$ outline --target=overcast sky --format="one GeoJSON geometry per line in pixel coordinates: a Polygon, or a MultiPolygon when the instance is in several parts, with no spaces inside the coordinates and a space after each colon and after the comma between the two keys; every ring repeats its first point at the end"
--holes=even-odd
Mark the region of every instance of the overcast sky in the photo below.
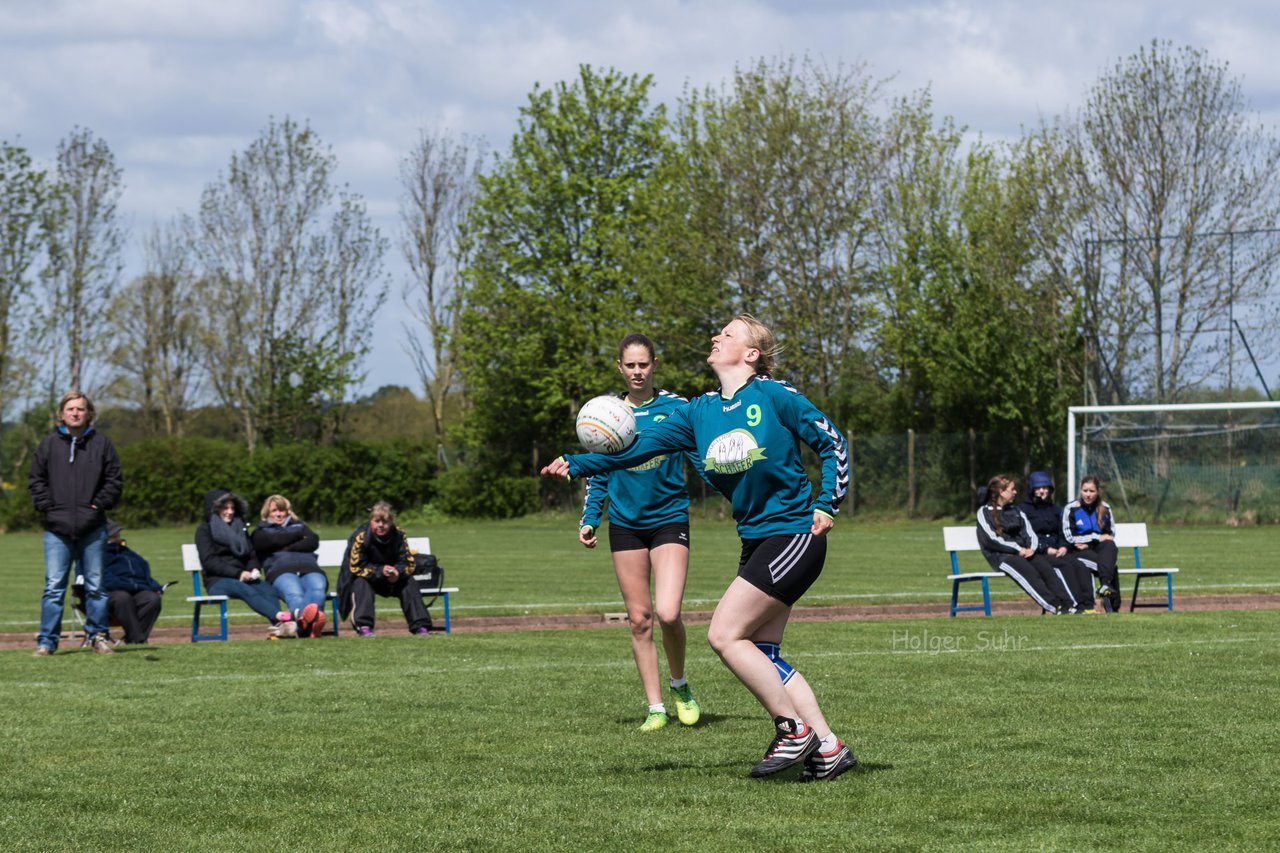
{"type": "MultiPolygon", "coordinates": [[[[572,78],[582,63],[655,76],[655,99],[673,104],[685,86],[719,85],[752,60],[806,55],[827,65],[865,63],[876,77],[893,77],[889,91],[904,94],[929,86],[938,112],[988,139],[1013,138],[1040,118],[1072,112],[1101,73],[1156,38],[1203,49],[1242,79],[1247,99],[1272,129],[1280,116],[1280,5],[1266,2],[1009,2],[855,2],[764,0],[745,2],[559,0],[519,3],[388,0],[0,0],[0,139],[24,147],[45,163],[72,127],[86,127],[109,143],[124,171],[123,208],[136,241],[152,223],[195,211],[202,188],[224,171],[230,156],[256,138],[271,116],[308,121],[339,157],[339,180],[365,197],[379,226],[395,245],[399,162],[425,128],[482,136],[493,149],[505,150],[531,87],[572,78]]],[[[416,385],[411,365],[394,340],[402,261],[392,257],[393,295],[380,326],[375,354],[390,370],[367,383],[416,385]]]]}

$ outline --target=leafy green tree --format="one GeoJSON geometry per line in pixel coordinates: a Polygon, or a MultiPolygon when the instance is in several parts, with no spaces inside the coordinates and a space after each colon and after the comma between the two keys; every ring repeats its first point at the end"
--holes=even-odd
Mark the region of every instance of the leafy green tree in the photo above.
{"type": "Polygon", "coordinates": [[[468,396],[465,434],[472,461],[512,475],[526,473],[538,446],[558,453],[571,433],[572,416],[582,401],[617,385],[613,367],[617,342],[626,333],[642,329],[660,340],[664,314],[679,313],[679,304],[655,304],[645,237],[654,231],[655,204],[650,184],[667,148],[665,110],[649,105],[650,78],[582,67],[576,80],[546,89],[535,87],[521,113],[518,130],[507,153],[499,156],[491,173],[480,178],[480,191],[466,222],[467,292],[456,342],[468,396]]]}
{"type": "Polygon", "coordinates": [[[784,374],[820,402],[840,423],[850,415],[856,387],[869,379],[865,349],[871,317],[866,299],[871,255],[867,249],[877,229],[871,214],[882,168],[877,116],[881,86],[860,67],[827,69],[809,61],[760,62],[736,73],[729,88],[690,93],[677,116],[678,159],[684,163],[682,193],[691,200],[687,220],[670,245],[686,257],[703,256],[705,268],[699,277],[712,289],[719,285],[720,324],[730,312],[749,310],[774,327],[784,344],[784,374]]]}

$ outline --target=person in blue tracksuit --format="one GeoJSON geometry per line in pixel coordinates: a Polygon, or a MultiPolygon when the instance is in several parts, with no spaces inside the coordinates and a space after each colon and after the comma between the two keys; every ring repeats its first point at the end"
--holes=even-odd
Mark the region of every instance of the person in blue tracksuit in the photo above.
{"type": "Polygon", "coordinates": [[[1093,577],[1089,569],[1075,557],[1062,534],[1062,511],[1053,501],[1054,484],[1050,475],[1043,471],[1032,471],[1027,480],[1028,495],[1018,508],[1028,520],[1038,539],[1036,552],[1046,558],[1065,585],[1072,599],[1071,605],[1089,611],[1095,610],[1093,577]]]}
{"type": "Polygon", "coordinates": [[[713,336],[707,361],[719,379],[720,388],[698,397],[643,432],[629,448],[615,455],[586,454],[561,457],[542,469],[543,476],[578,477],[631,467],[665,453],[696,452],[704,478],[730,501],[742,544],[737,577],[731,582],[714,611],[708,633],[709,644],[773,719],[775,735],[762,760],[751,768],[752,777],[766,777],[802,763],[801,781],[831,780],[857,764],[856,757],[831,730],[807,681],[781,656],[780,647],[792,607],[817,578],[825,562],[826,536],[848,488],[848,456],[844,439],[831,420],[790,384],[771,378],[777,349],[772,330],[750,315],[741,314],[713,336]],[[822,462],[822,479],[816,495],[799,454],[801,441],[815,451],[822,462]]]}
{"type": "Polygon", "coordinates": [[[1077,559],[1098,577],[1100,585],[1097,593],[1113,612],[1118,612],[1121,606],[1117,567],[1117,547],[1114,540],[1114,519],[1110,505],[1102,500],[1101,479],[1094,475],[1088,475],[1081,481],[1079,497],[1063,509],[1061,520],[1062,534],[1077,559]]]}
{"type": "Polygon", "coordinates": [[[1013,502],[1018,491],[1012,478],[996,475],[988,482],[986,503],[977,511],[977,537],[982,554],[994,570],[1004,573],[1017,584],[1045,611],[1051,613],[1070,613],[1073,609],[1066,586],[1045,557],[1037,553],[1038,539],[1029,521],[1013,502]]]}
{"type": "MultiPolygon", "coordinates": [[[[611,556],[630,626],[632,651],[648,704],[648,713],[639,730],[647,732],[665,727],[669,719],[663,702],[653,628],[655,613],[661,630],[678,720],[692,726],[700,719],[700,709],[685,678],[686,630],[680,614],[688,570],[690,539],[689,516],[684,471],[685,454],[659,455],[633,468],[595,474],[587,481],[578,539],[586,548],[594,548],[607,501],[611,556]]],[[[639,333],[625,336],[618,348],[617,368],[626,382],[627,391],[619,396],[631,406],[640,433],[689,403],[684,397],[653,388],[657,358],[652,340],[639,333]]]]}

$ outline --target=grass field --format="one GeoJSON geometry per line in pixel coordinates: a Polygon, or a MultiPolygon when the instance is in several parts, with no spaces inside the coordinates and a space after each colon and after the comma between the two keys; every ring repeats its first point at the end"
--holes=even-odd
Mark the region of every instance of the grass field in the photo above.
{"type": "MultiPolygon", "coordinates": [[[[623,609],[605,547],[589,552],[576,542],[576,517],[522,519],[504,522],[446,522],[407,529],[411,535],[430,535],[433,549],[446,569],[448,583],[462,589],[453,599],[458,617],[536,613],[608,612],[623,609]]],[[[842,518],[833,532],[825,572],[803,601],[804,605],[903,602],[933,602],[942,606],[949,596],[948,561],[941,543],[941,522],[861,523],[842,518]]],[[[1144,565],[1180,567],[1175,593],[1200,594],[1280,591],[1275,555],[1280,551],[1280,527],[1169,527],[1150,528],[1151,547],[1144,550],[1144,565]]],[[[0,632],[36,631],[43,575],[43,551],[39,532],[0,536],[0,632]]],[[[688,610],[711,609],[736,569],[737,540],[732,523],[697,520],[694,525],[690,575],[685,601],[688,610]]],[[[189,582],[181,568],[180,545],[192,540],[193,528],[125,531],[131,547],[149,559],[158,580],[180,580],[159,624],[189,624],[190,610],[176,593],[189,594],[189,582]]],[[[993,584],[993,598],[1011,600],[1023,597],[1010,584],[993,584]]],[[[962,569],[988,569],[977,553],[963,555],[962,569]]],[[[240,604],[231,605],[236,622],[261,621],[240,604]]],[[[345,538],[349,529],[319,527],[321,538],[345,538]]],[[[383,605],[389,618],[401,618],[390,602],[383,605]]],[[[1122,565],[1130,565],[1131,554],[1122,552],[1122,565]]]]}
{"type": "MultiPolygon", "coordinates": [[[[702,629],[691,628],[690,678],[706,710],[703,725],[640,735],[642,699],[622,629],[287,642],[243,642],[134,648],[108,658],[77,651],[38,661],[27,651],[0,652],[1,725],[0,848],[7,850],[461,850],[1150,849],[1264,849],[1277,843],[1280,741],[1276,726],[1279,613],[1145,613],[1119,618],[1037,618],[801,623],[788,629],[788,657],[816,686],[832,723],[862,757],[862,766],[833,783],[750,780],[745,774],[770,739],[769,725],[754,701],[712,657],[702,629]]],[[[480,593],[480,574],[462,581],[480,593]]]]}

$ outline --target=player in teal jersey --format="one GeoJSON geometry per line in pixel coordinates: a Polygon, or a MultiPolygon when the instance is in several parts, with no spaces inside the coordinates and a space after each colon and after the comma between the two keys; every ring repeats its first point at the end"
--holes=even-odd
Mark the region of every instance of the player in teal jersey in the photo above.
{"type": "MultiPolygon", "coordinates": [[[[610,523],[609,533],[613,564],[629,620],[633,654],[648,704],[648,713],[640,729],[647,732],[665,727],[669,719],[662,698],[657,653],[652,634],[655,614],[662,633],[678,720],[692,726],[700,719],[700,709],[685,678],[686,630],[680,615],[689,561],[689,516],[684,474],[684,453],[653,458],[633,468],[598,474],[588,479],[578,539],[585,547],[594,549],[607,498],[610,523]]],[[[641,333],[626,336],[619,345],[617,366],[628,386],[623,397],[632,407],[641,433],[688,403],[683,397],[653,388],[657,359],[652,341],[641,333]]]]}
{"type": "Polygon", "coordinates": [[[664,453],[696,451],[706,479],[731,501],[742,545],[738,572],[715,609],[707,637],[714,650],[774,719],[775,736],[763,759],[752,768],[751,776],[768,776],[803,762],[802,781],[831,780],[857,764],[856,758],[831,730],[807,681],[779,654],[783,635],[793,605],[817,578],[825,560],[826,536],[848,487],[848,458],[841,432],[793,386],[770,378],[777,349],[772,332],[754,317],[741,314],[714,336],[707,360],[721,382],[719,389],[697,398],[639,435],[631,447],[615,455],[587,454],[562,457],[541,470],[544,476],[587,476],[633,466],[664,453]],[[802,440],[822,459],[822,483],[815,497],[798,449],[802,440]]]}

